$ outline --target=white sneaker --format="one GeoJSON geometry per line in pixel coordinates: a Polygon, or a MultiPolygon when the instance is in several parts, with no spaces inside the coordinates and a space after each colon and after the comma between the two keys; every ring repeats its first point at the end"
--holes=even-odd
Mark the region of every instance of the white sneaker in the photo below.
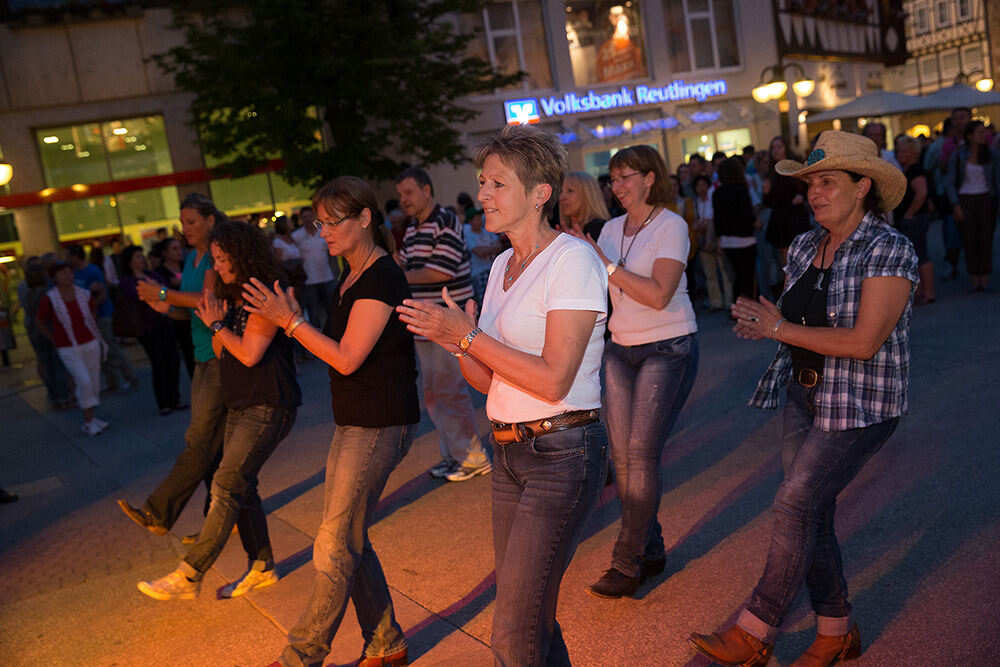
{"type": "Polygon", "coordinates": [[[442,478],[455,471],[458,467],[458,462],[443,460],[433,466],[428,471],[429,475],[435,478],[442,478]]]}
{"type": "Polygon", "coordinates": [[[101,431],[105,430],[111,425],[107,422],[98,418],[94,417],[92,421],[97,424],[101,431]]]}
{"type": "Polygon", "coordinates": [[[278,582],[279,578],[274,569],[262,571],[261,570],[251,569],[239,580],[224,587],[221,591],[222,598],[232,598],[239,597],[253,590],[270,586],[278,582]]]}
{"type": "Polygon", "coordinates": [[[451,482],[457,482],[469,480],[477,476],[484,475],[490,473],[492,469],[492,463],[488,460],[480,466],[470,466],[462,465],[458,467],[453,471],[445,475],[445,479],[451,482]]]}
{"type": "Polygon", "coordinates": [[[81,430],[85,434],[89,436],[96,436],[102,433],[103,430],[100,426],[95,420],[91,420],[84,423],[81,430]]]}
{"type": "Polygon", "coordinates": [[[178,569],[163,577],[153,581],[141,581],[136,585],[140,591],[151,598],[164,601],[178,599],[196,599],[200,588],[200,581],[190,581],[182,570],[178,569]]]}

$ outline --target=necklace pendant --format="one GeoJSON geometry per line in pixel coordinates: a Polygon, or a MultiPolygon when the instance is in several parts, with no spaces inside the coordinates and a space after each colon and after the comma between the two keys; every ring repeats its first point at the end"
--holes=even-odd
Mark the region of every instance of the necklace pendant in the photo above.
{"type": "Polygon", "coordinates": [[[623,257],[618,260],[617,265],[620,267],[624,267],[625,265],[625,258],[623,257]]]}
{"type": "Polygon", "coordinates": [[[822,291],[823,287],[823,281],[826,274],[822,271],[818,274],[816,282],[813,288],[818,291],[822,291]]]}

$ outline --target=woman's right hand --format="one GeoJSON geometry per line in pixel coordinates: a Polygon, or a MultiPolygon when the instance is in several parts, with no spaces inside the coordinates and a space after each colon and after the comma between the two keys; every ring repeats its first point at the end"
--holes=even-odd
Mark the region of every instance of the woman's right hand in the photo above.
{"type": "Polygon", "coordinates": [[[295,298],[293,286],[282,291],[279,281],[274,282],[273,291],[257,278],[250,278],[249,282],[243,284],[244,309],[248,312],[259,315],[279,328],[285,328],[294,318],[302,315],[302,310],[295,298]]]}
{"type": "Polygon", "coordinates": [[[145,275],[137,278],[136,290],[137,294],[140,299],[149,303],[158,302],[160,291],[164,286],[145,275]]]}
{"type": "Polygon", "coordinates": [[[584,233],[581,226],[577,225],[574,225],[569,228],[563,230],[563,232],[585,241],[595,250],[603,263],[607,265],[610,261],[602,251],[595,240],[588,234],[584,233]]]}
{"type": "Polygon", "coordinates": [[[960,205],[956,204],[953,208],[953,216],[956,222],[964,222],[964,213],[960,205]]]}

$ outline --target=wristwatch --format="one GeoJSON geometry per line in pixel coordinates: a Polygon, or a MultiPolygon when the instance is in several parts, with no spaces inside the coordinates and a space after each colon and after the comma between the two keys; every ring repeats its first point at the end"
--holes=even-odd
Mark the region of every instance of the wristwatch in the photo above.
{"type": "Polygon", "coordinates": [[[473,340],[478,334],[482,332],[482,328],[476,327],[468,333],[459,341],[458,345],[462,352],[467,352],[473,340]]]}
{"type": "Polygon", "coordinates": [[[609,277],[611,276],[620,268],[618,264],[610,262],[606,265],[606,269],[609,277]]]}
{"type": "Polygon", "coordinates": [[[159,300],[159,301],[164,302],[167,300],[167,288],[165,287],[161,287],[158,294],[159,300]]]}
{"type": "Polygon", "coordinates": [[[220,331],[220,330],[224,328],[224,324],[221,320],[217,320],[208,327],[211,332],[212,337],[220,331]]]}

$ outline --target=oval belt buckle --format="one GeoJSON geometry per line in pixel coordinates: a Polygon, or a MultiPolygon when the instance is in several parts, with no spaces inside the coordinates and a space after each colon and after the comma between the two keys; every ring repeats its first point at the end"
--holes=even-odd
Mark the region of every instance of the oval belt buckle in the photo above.
{"type": "Polygon", "coordinates": [[[552,427],[552,422],[549,420],[544,420],[540,425],[542,429],[547,431],[551,429],[552,427]]]}

